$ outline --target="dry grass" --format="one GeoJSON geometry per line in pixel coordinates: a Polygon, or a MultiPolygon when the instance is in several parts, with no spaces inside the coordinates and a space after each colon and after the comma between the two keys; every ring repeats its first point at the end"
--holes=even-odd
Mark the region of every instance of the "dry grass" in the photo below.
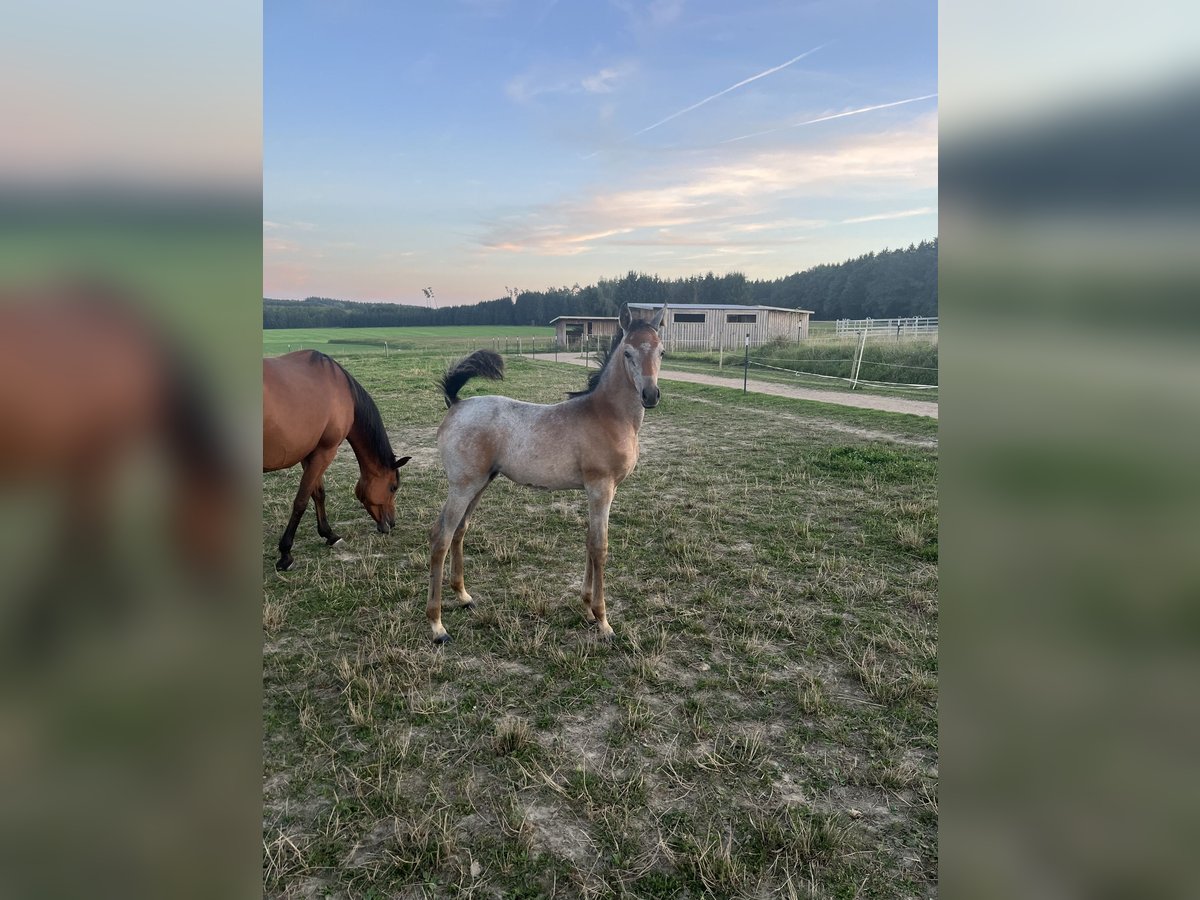
{"type": "MultiPolygon", "coordinates": [[[[642,461],[613,506],[608,579],[614,644],[601,643],[583,622],[578,598],[584,559],[583,495],[533,493],[500,480],[486,493],[466,542],[466,572],[477,609],[445,611],[455,643],[435,650],[424,626],[427,530],[445,494],[445,482],[428,448],[442,412],[432,383],[441,365],[393,358],[348,360],[382,408],[398,450],[419,453],[403,473],[395,533],[379,537],[352,497],[354,458],[344,449],[328,474],[330,517],[348,542],[335,552],[318,539],[310,516],[298,532],[293,572],[274,574],[274,548],[296,474],[265,477],[265,758],[264,885],[267,896],[683,897],[687,896],[924,897],[936,890],[937,624],[935,451],[915,444],[933,434],[925,422],[846,411],[846,423],[892,432],[911,443],[882,444],[821,426],[840,411],[772,398],[730,396],[717,406],[706,391],[675,384],[645,422],[642,461]]],[[[509,381],[495,387],[525,399],[551,401],[581,380],[576,369],[511,360],[509,381]]]]}

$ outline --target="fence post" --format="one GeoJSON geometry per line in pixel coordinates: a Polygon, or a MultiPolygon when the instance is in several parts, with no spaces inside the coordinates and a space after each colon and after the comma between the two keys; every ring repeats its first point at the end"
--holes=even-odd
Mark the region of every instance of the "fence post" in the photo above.
{"type": "Polygon", "coordinates": [[[750,333],[747,333],[745,340],[744,378],[743,390],[745,394],[748,392],[748,371],[749,357],[750,333]]]}
{"type": "Polygon", "coordinates": [[[855,388],[858,382],[862,359],[868,332],[866,327],[864,327],[861,334],[861,339],[856,361],[854,366],[851,390],[855,388]]]}

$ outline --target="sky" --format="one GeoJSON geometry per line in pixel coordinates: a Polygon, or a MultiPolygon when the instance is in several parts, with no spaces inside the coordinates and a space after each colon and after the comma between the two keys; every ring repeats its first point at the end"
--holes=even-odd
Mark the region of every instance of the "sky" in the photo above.
{"type": "Polygon", "coordinates": [[[0,37],[0,124],[0,182],[55,186],[84,185],[235,191],[258,194],[261,175],[261,24],[255,10],[244,0],[210,0],[184,3],[149,0],[55,0],[49,3],[8,4],[0,37]]]}
{"type": "Polygon", "coordinates": [[[264,296],[280,298],[324,297],[426,304],[422,289],[431,288],[438,306],[493,300],[511,290],[587,284],[634,270],[668,278],[737,271],[751,278],[773,278],[874,250],[903,246],[937,236],[937,10],[935,2],[659,0],[447,0],[431,3],[330,0],[268,0],[264,5],[264,296]]]}

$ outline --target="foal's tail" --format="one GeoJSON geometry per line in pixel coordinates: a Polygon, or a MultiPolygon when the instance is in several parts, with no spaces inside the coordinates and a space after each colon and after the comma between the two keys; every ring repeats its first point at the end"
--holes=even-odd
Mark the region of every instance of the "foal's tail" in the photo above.
{"type": "Polygon", "coordinates": [[[504,361],[500,355],[490,350],[477,350],[448,369],[439,382],[445,397],[447,408],[459,401],[458,392],[470,378],[478,376],[493,380],[503,379],[504,369],[504,361]]]}

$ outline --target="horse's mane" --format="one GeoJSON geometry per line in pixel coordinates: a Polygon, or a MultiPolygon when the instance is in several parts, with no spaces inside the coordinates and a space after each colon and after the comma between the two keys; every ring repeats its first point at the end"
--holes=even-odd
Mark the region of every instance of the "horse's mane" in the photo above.
{"type": "MultiPolygon", "coordinates": [[[[609,346],[605,351],[603,359],[599,368],[589,373],[586,386],[584,390],[573,392],[568,392],[568,397],[573,398],[587,395],[595,391],[606,371],[616,349],[628,334],[618,325],[617,329],[609,346]]],[[[653,325],[645,320],[639,320],[632,323],[629,328],[628,335],[632,336],[636,332],[643,330],[655,331],[653,325]]]]}
{"type": "Polygon", "coordinates": [[[347,380],[353,398],[355,421],[364,437],[364,442],[367,450],[382,467],[393,468],[395,461],[395,455],[379,410],[375,402],[358,381],[337,361],[318,351],[313,350],[310,357],[313,363],[327,363],[339,369],[347,380]]]}

